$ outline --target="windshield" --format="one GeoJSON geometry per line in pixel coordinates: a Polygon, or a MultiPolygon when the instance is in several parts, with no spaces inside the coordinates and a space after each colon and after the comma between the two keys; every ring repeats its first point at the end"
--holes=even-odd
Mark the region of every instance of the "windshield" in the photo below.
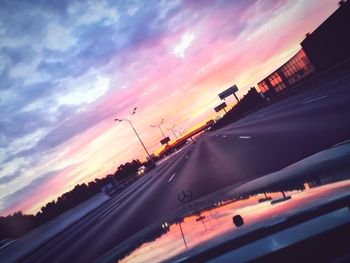
{"type": "Polygon", "coordinates": [[[26,0],[2,0],[0,11],[0,262],[77,262],[88,263],[96,261],[214,261],[231,262],[235,258],[284,262],[288,254],[296,261],[305,261],[307,251],[319,251],[311,260],[332,262],[347,256],[345,245],[350,242],[344,234],[348,229],[345,210],[340,209],[349,178],[350,150],[350,0],[304,1],[278,0],[160,0],[26,0]]]}

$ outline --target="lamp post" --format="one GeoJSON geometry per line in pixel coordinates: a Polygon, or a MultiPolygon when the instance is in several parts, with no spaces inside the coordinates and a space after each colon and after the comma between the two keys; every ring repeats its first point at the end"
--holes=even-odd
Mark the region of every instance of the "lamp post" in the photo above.
{"type": "MultiPolygon", "coordinates": [[[[133,125],[130,119],[125,119],[116,118],[115,121],[121,122],[125,121],[129,123],[136,135],[144,149],[151,162],[154,163],[154,162],[146,147],[142,141],[139,135],[133,125]]],[[[137,107],[135,107],[131,115],[130,114],[130,118],[136,113],[136,111],[137,107]]]]}
{"type": "Polygon", "coordinates": [[[181,138],[183,135],[184,130],[181,126],[178,130],[174,130],[177,131],[180,135],[181,138]],[[181,131],[182,129],[182,133],[181,131]]]}
{"type": "Polygon", "coordinates": [[[171,130],[173,133],[176,139],[178,139],[178,137],[176,135],[174,128],[175,128],[175,124],[173,124],[172,128],[166,128],[167,130],[171,130]]]}
{"type": "Polygon", "coordinates": [[[164,122],[164,119],[162,119],[162,121],[157,125],[150,125],[150,127],[155,128],[159,128],[161,133],[164,138],[166,138],[166,137],[163,131],[161,126],[164,122]]]}

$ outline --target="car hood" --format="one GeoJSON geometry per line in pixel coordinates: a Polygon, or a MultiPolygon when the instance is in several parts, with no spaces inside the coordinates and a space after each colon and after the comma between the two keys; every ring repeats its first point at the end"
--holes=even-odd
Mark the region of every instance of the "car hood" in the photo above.
{"type": "Polygon", "coordinates": [[[316,154],[274,173],[259,178],[244,184],[217,192],[188,204],[167,217],[149,226],[108,252],[96,261],[99,262],[131,262],[182,261],[236,239],[239,247],[245,242],[254,241],[259,235],[271,230],[300,222],[300,218],[307,219],[314,214],[309,212],[317,211],[316,216],[322,211],[331,207],[335,209],[341,204],[350,200],[350,143],[344,143],[316,154]],[[243,220],[243,226],[236,222],[237,216],[243,220]]]}

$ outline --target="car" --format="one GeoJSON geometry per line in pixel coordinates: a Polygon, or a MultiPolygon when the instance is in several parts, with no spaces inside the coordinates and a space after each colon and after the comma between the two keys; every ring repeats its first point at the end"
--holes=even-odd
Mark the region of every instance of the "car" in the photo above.
{"type": "Polygon", "coordinates": [[[145,174],[146,170],[146,167],[144,166],[142,166],[138,168],[137,175],[141,176],[141,175],[145,174]]]}
{"type": "Polygon", "coordinates": [[[221,190],[208,198],[203,198],[188,203],[184,202],[184,206],[170,216],[166,217],[143,229],[100,257],[97,262],[226,262],[303,262],[307,261],[320,262],[350,262],[350,177],[348,172],[350,167],[350,143],[344,143],[318,153],[276,172],[264,176],[234,187],[221,190]]]}

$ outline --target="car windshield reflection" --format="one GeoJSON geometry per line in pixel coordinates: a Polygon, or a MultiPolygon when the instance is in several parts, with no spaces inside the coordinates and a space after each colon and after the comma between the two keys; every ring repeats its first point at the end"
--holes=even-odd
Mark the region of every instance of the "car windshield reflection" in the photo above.
{"type": "Polygon", "coordinates": [[[256,239],[257,231],[281,224],[284,224],[287,219],[300,215],[308,211],[324,205],[330,200],[337,200],[347,196],[350,185],[350,179],[337,182],[324,184],[312,182],[305,183],[301,189],[277,192],[259,193],[236,199],[226,199],[209,204],[193,203],[188,207],[188,211],[182,216],[177,216],[160,223],[155,224],[127,240],[100,259],[105,262],[110,260],[124,262],[155,262],[168,260],[189,252],[193,253],[216,246],[228,240],[245,237],[253,234],[256,239]]]}

